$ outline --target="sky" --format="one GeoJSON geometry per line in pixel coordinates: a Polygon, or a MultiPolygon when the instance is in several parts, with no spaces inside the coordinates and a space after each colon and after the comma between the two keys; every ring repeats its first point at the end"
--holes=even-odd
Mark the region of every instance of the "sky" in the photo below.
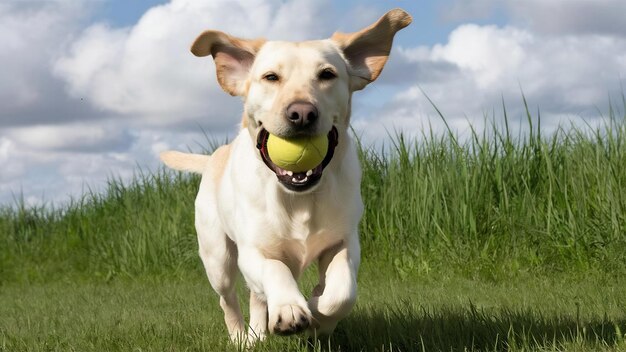
{"type": "Polygon", "coordinates": [[[540,110],[544,132],[554,130],[559,125],[597,126],[607,114],[609,101],[620,102],[626,80],[626,0],[386,0],[374,1],[288,0],[0,0],[0,165],[0,204],[11,205],[22,197],[28,205],[59,205],[88,191],[102,191],[111,177],[129,181],[138,170],[158,170],[158,153],[168,149],[203,151],[210,141],[223,141],[236,135],[242,110],[241,99],[228,96],[217,84],[212,59],[193,57],[188,48],[197,35],[205,29],[218,29],[239,37],[287,40],[327,39],[334,31],[352,32],[365,27],[392,8],[401,7],[412,15],[415,21],[396,35],[390,58],[378,81],[354,95],[352,125],[367,144],[383,144],[395,130],[418,139],[429,128],[441,134],[445,127],[427,97],[440,109],[450,126],[461,135],[468,133],[470,124],[480,131],[487,123],[485,117],[501,121],[503,100],[514,128],[523,129],[522,91],[533,111],[540,110]]]}

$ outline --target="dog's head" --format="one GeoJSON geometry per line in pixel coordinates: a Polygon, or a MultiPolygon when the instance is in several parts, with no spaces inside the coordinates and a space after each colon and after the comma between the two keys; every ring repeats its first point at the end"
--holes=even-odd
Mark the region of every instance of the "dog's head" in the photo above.
{"type": "MultiPolygon", "coordinates": [[[[409,14],[399,8],[387,13],[371,26],[354,33],[335,33],[330,39],[302,42],[266,41],[262,39],[248,40],[237,38],[219,31],[208,30],[202,33],[192,45],[191,52],[197,56],[212,55],[215,61],[217,78],[222,88],[229,94],[244,97],[244,115],[242,125],[248,129],[252,138],[256,140],[260,132],[265,131],[284,138],[329,134],[330,142],[336,144],[334,127],[343,132],[349,126],[351,93],[361,89],[379,76],[388,58],[395,33],[410,24],[412,20],[409,14]]],[[[290,175],[263,159],[288,189],[303,190],[311,188],[319,179],[324,165],[301,175],[290,175]]]]}

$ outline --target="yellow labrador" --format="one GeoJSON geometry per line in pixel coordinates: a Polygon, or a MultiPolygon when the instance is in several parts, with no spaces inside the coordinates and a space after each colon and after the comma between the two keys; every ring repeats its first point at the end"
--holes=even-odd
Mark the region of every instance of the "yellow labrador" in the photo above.
{"type": "Polygon", "coordinates": [[[335,33],[330,39],[301,42],[290,42],[240,39],[218,31],[204,31],[193,44],[190,51],[197,56],[213,56],[218,82],[227,93],[244,97],[244,110],[241,130],[231,143],[220,147],[210,156],[167,151],[160,155],[163,162],[174,169],[202,173],[202,179],[195,203],[195,222],[199,244],[199,252],[211,285],[220,296],[220,302],[231,339],[261,340],[267,333],[292,334],[307,330],[315,334],[330,334],[338,321],[347,315],[355,303],[360,252],[358,226],[363,209],[360,191],[361,172],[354,143],[347,132],[350,120],[351,94],[378,78],[387,60],[395,33],[411,23],[411,16],[401,9],[393,9],[372,25],[353,34],[335,33]],[[293,173],[273,164],[266,151],[267,132],[282,137],[328,134],[329,151],[321,165],[305,172],[293,173]],[[305,268],[316,259],[319,265],[319,283],[308,300],[301,294],[296,281],[305,268]],[[250,322],[247,329],[236,297],[235,283],[240,271],[250,289],[250,322]]]}

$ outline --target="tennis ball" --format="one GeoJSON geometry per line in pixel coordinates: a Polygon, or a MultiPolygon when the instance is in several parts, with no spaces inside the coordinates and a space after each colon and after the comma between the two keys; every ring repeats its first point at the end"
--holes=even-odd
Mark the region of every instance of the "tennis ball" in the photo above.
{"type": "Polygon", "coordinates": [[[326,135],[310,136],[286,139],[270,134],[267,141],[267,151],[270,158],[273,163],[283,169],[294,172],[304,172],[312,169],[319,165],[324,159],[328,150],[328,139],[326,135]]]}

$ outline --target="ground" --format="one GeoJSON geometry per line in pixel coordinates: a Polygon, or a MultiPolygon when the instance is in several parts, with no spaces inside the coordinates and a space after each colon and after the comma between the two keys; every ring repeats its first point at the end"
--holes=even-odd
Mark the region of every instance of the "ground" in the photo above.
{"type": "MultiPolygon", "coordinates": [[[[601,275],[570,277],[539,277],[525,275],[499,282],[442,275],[401,278],[381,269],[386,263],[366,263],[361,273],[358,303],[351,315],[341,323],[330,340],[314,341],[301,336],[285,338],[273,336],[253,348],[258,351],[304,351],[327,350],[356,351],[512,351],[545,350],[549,351],[626,350],[626,281],[601,275]]],[[[0,289],[0,351],[236,351],[239,347],[229,344],[217,297],[200,273],[180,277],[159,276],[96,282],[89,280],[63,280],[45,283],[4,285],[0,289]]],[[[308,290],[312,287],[311,273],[304,278],[303,289],[308,290]]]]}

